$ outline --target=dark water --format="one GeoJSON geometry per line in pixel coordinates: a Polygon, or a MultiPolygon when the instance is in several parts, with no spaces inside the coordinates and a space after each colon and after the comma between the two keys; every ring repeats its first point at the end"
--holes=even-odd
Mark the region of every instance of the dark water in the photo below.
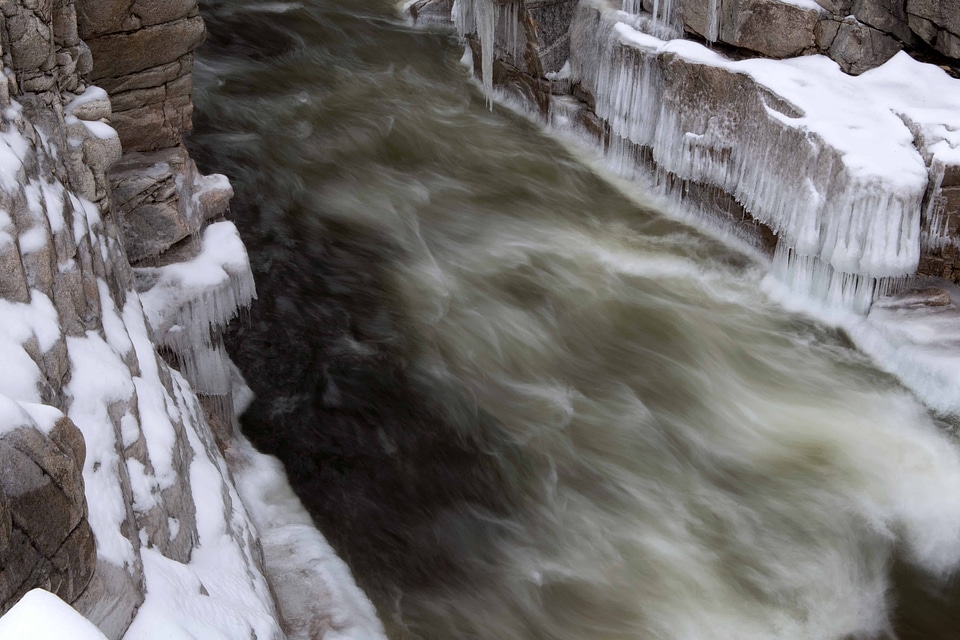
{"type": "Polygon", "coordinates": [[[826,328],[783,311],[759,293],[766,265],[621,194],[529,121],[497,106],[492,112],[458,61],[463,51],[452,32],[411,30],[389,3],[313,0],[285,3],[234,0],[202,3],[211,35],[197,59],[195,132],[189,144],[202,169],[228,174],[237,190],[232,213],[249,248],[261,299],[229,338],[229,348],[257,396],[242,425],[257,446],[282,458],[298,494],[376,604],[391,636],[398,638],[796,638],[960,638],[949,576],[960,559],[960,459],[955,442],[916,400],[826,328]]]}

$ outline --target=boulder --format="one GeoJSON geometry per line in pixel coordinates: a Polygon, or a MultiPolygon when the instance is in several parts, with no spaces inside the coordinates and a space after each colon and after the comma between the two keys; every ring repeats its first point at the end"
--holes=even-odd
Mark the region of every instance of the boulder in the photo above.
{"type": "Polygon", "coordinates": [[[75,602],[90,581],[97,558],[93,535],[86,518],[87,511],[82,474],[84,451],[82,435],[68,418],[60,418],[49,435],[28,424],[0,436],[0,568],[0,611],[7,611],[24,593],[37,586],[43,586],[68,602],[75,602]]]}

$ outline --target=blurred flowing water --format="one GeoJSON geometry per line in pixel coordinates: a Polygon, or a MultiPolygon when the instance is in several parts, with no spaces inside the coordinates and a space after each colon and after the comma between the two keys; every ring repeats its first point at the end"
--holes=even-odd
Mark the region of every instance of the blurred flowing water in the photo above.
{"type": "Polygon", "coordinates": [[[210,0],[202,4],[211,34],[196,60],[196,128],[189,145],[204,170],[229,174],[237,190],[232,213],[249,247],[261,300],[231,334],[229,347],[258,398],[243,419],[244,430],[259,447],[282,458],[299,495],[374,601],[393,638],[730,639],[957,638],[960,612],[951,574],[960,560],[960,456],[951,430],[829,328],[780,309],[759,291],[768,265],[624,195],[526,119],[497,106],[492,112],[460,63],[462,48],[451,31],[410,29],[387,2],[210,0]]]}

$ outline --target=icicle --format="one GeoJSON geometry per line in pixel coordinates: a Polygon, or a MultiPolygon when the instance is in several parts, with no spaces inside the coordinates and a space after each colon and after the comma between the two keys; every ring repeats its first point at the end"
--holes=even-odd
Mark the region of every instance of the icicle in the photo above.
{"type": "Polygon", "coordinates": [[[708,42],[713,43],[719,39],[720,27],[720,15],[718,9],[718,0],[708,0],[707,14],[706,21],[707,19],[705,38],[708,42]]]}
{"type": "Polygon", "coordinates": [[[523,67],[524,58],[523,51],[525,48],[525,33],[521,31],[520,16],[520,10],[521,6],[519,2],[515,2],[507,6],[507,11],[505,15],[506,25],[505,31],[508,35],[507,42],[505,45],[505,49],[510,52],[513,58],[513,64],[519,68],[523,67]]]}
{"type": "Polygon", "coordinates": [[[875,299],[887,295],[901,285],[902,278],[877,278],[838,271],[815,256],[801,256],[781,242],[776,249],[773,266],[773,274],[776,279],[785,285],[793,292],[816,301],[830,308],[846,310],[865,315],[875,299]]]}
{"type": "MultiPolygon", "coordinates": [[[[773,116],[765,127],[736,128],[710,108],[693,105],[679,113],[672,102],[675,79],[664,78],[657,56],[664,43],[625,24],[623,14],[603,10],[592,28],[571,30],[579,40],[572,44],[573,81],[579,81],[596,99],[596,113],[609,124],[611,135],[607,151],[612,170],[629,179],[641,157],[637,149],[649,149],[656,166],[682,179],[716,187],[730,194],[759,221],[771,228],[781,240],[780,278],[810,295],[861,312],[892,278],[915,272],[920,257],[920,205],[923,194],[909,190],[879,190],[870,176],[850,175],[840,153],[814,136],[773,116]]],[[[943,234],[946,222],[931,208],[924,229],[929,242],[943,234]]]]}
{"type": "Polygon", "coordinates": [[[960,244],[949,232],[951,219],[950,214],[946,213],[944,200],[941,196],[942,183],[945,172],[945,166],[943,162],[935,158],[930,168],[930,183],[928,187],[929,200],[922,216],[921,246],[924,251],[942,249],[946,246],[960,244]]]}
{"type": "Polygon", "coordinates": [[[246,253],[233,222],[220,222],[210,225],[204,232],[200,253],[192,260],[156,268],[139,268],[134,270],[139,284],[144,311],[160,343],[172,351],[183,366],[182,372],[192,383],[196,382],[198,388],[224,394],[223,386],[229,377],[223,368],[223,359],[217,355],[219,348],[212,337],[256,297],[255,286],[246,253]]]}

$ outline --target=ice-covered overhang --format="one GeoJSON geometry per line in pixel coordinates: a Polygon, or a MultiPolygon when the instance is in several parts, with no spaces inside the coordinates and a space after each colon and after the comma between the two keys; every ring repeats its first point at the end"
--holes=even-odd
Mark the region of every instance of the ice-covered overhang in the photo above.
{"type": "Polygon", "coordinates": [[[846,75],[831,59],[817,55],[782,60],[752,59],[733,61],[692,40],[661,40],[637,30],[636,18],[601,0],[582,1],[571,29],[573,79],[595,96],[597,114],[608,122],[613,134],[650,150],[657,165],[681,178],[712,185],[731,193],[757,219],[771,227],[795,255],[818,259],[840,273],[874,277],[914,274],[920,255],[921,208],[950,167],[960,167],[960,83],[936,66],[920,63],[902,51],[882,66],[857,76],[846,75]]]}

